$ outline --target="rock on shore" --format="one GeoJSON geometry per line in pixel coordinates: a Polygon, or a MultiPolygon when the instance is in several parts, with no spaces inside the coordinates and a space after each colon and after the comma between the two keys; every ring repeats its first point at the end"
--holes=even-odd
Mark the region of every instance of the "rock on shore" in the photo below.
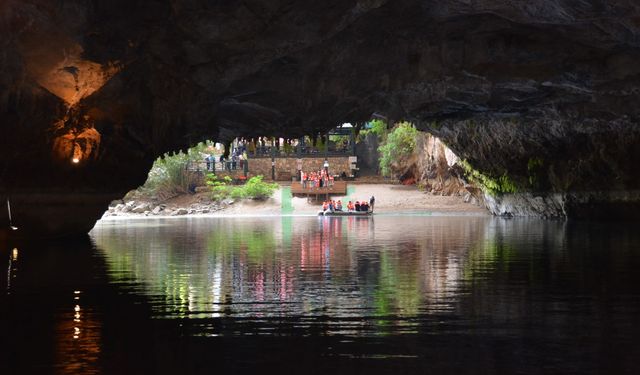
{"type": "Polygon", "coordinates": [[[171,216],[194,215],[208,214],[223,210],[235,202],[232,200],[225,200],[215,203],[202,194],[180,196],[165,202],[157,202],[153,200],[142,200],[142,199],[126,201],[121,200],[112,202],[107,211],[104,213],[103,218],[118,216],[171,216]]]}

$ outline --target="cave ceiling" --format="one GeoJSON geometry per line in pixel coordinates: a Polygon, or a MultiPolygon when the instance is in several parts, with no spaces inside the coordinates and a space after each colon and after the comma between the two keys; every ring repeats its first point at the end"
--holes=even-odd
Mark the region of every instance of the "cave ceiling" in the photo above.
{"type": "MultiPolygon", "coordinates": [[[[2,151],[9,165],[20,159],[22,171],[37,168],[22,155],[52,160],[50,180],[67,180],[67,172],[55,175],[55,158],[64,159],[80,144],[86,160],[92,160],[94,170],[110,170],[126,159],[148,164],[164,152],[181,149],[204,139],[227,141],[237,136],[275,135],[292,137],[325,131],[342,122],[363,122],[375,112],[385,115],[390,121],[407,120],[442,137],[455,151],[488,170],[507,170],[506,154],[523,160],[535,153],[556,153],[570,145],[575,135],[585,135],[585,146],[577,153],[598,150],[590,135],[602,132],[617,138],[638,141],[640,29],[640,2],[629,0],[473,0],[361,0],[294,1],[114,0],[7,0],[0,2],[1,65],[0,100],[2,151]]],[[[99,186],[106,182],[85,174],[82,181],[99,186]]],[[[603,157],[619,157],[607,149],[603,157]]]]}

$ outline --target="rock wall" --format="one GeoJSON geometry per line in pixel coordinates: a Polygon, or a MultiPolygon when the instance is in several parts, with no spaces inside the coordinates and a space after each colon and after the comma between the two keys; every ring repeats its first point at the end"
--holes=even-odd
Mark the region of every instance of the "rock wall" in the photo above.
{"type": "Polygon", "coordinates": [[[460,160],[440,139],[428,133],[419,133],[416,142],[416,148],[417,156],[415,159],[415,164],[409,167],[405,174],[407,176],[411,176],[421,186],[427,191],[445,195],[465,195],[471,192],[467,188],[475,192],[475,191],[463,178],[462,170],[458,164],[460,160]]]}
{"type": "Polygon", "coordinates": [[[621,191],[619,192],[583,192],[561,193],[524,193],[502,194],[497,196],[485,194],[484,199],[485,206],[492,214],[506,217],[523,216],[546,218],[567,218],[613,220],[629,220],[638,219],[637,211],[640,207],[637,202],[640,198],[640,191],[621,191]]]}

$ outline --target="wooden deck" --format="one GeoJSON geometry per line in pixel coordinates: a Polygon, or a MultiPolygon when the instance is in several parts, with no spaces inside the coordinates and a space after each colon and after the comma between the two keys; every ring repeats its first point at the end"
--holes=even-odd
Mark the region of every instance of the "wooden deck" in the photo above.
{"type": "Polygon", "coordinates": [[[320,196],[324,196],[328,199],[330,195],[338,195],[342,196],[346,195],[347,191],[347,181],[335,181],[333,186],[329,187],[317,188],[303,188],[301,182],[292,182],[291,187],[291,191],[292,195],[304,195],[308,198],[314,197],[317,200],[320,196]]]}

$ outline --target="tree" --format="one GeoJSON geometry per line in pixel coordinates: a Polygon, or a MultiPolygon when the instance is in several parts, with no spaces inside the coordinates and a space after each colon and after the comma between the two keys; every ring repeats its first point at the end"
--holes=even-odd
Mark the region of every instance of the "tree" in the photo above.
{"type": "Polygon", "coordinates": [[[388,135],[386,139],[378,149],[380,156],[380,167],[381,171],[384,176],[390,176],[397,168],[401,162],[413,156],[416,148],[416,139],[418,132],[414,126],[408,122],[403,122],[397,124],[388,135]]]}

